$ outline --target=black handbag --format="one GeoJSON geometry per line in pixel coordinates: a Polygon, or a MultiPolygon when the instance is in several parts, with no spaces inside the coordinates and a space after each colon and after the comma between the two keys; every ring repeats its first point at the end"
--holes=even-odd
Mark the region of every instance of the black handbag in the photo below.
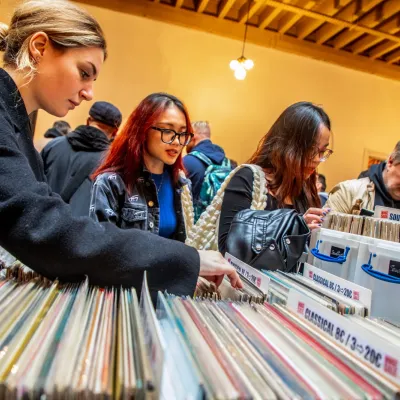
{"type": "Polygon", "coordinates": [[[226,244],[226,251],[240,260],[258,269],[273,270],[279,270],[287,272],[291,272],[295,270],[298,259],[299,260],[306,248],[308,239],[310,235],[310,231],[304,219],[294,209],[278,209],[270,211],[266,210],[254,210],[248,209],[239,212],[235,215],[228,234],[226,244]]]}

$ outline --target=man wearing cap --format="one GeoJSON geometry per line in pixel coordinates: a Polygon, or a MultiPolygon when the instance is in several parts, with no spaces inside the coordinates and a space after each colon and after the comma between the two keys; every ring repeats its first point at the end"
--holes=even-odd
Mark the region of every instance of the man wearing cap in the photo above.
{"type": "Polygon", "coordinates": [[[122,114],[115,106],[107,102],[100,101],[93,104],[89,112],[89,116],[85,125],[78,126],[75,130],[62,137],[56,138],[46,145],[41,154],[48,183],[54,192],[59,194],[71,207],[74,216],[87,216],[89,213],[90,195],[92,183],[90,177],[91,173],[95,170],[116,134],[122,121],[122,114]]]}

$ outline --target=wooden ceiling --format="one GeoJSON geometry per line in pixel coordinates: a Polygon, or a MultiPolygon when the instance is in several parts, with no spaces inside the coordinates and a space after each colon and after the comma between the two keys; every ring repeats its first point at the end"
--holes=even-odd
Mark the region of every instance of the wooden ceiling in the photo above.
{"type": "Polygon", "coordinates": [[[155,19],[242,40],[248,12],[249,10],[248,31],[248,41],[256,44],[306,56],[393,79],[400,80],[400,0],[79,0],[79,2],[107,8],[155,19]]]}

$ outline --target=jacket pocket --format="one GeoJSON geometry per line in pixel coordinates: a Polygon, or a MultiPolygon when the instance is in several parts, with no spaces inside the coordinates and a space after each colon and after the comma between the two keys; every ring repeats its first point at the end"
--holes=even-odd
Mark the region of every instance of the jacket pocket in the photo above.
{"type": "Polygon", "coordinates": [[[121,229],[129,229],[134,228],[136,229],[147,230],[147,219],[148,215],[147,206],[138,204],[134,206],[130,204],[124,206],[121,211],[121,229]]]}

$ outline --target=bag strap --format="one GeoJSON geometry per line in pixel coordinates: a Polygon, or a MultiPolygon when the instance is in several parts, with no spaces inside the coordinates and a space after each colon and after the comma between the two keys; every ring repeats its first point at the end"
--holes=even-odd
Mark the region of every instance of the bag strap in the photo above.
{"type": "Polygon", "coordinates": [[[194,151],[189,153],[189,155],[191,155],[199,159],[207,165],[209,166],[214,164],[211,159],[204,154],[198,151],[194,151]]]}
{"type": "Polygon", "coordinates": [[[264,171],[259,166],[251,164],[242,164],[229,173],[211,203],[202,214],[187,236],[186,244],[201,250],[218,250],[218,232],[220,213],[224,196],[225,190],[233,176],[242,168],[247,167],[253,171],[253,188],[251,209],[258,210],[262,210],[266,208],[267,192],[267,184],[264,171]]]}
{"type": "MultiPolygon", "coordinates": [[[[188,184],[184,184],[182,188],[181,199],[184,223],[187,237],[193,228],[194,224],[194,210],[192,198],[192,194],[188,184]]],[[[182,170],[178,172],[181,178],[187,179],[184,172],[182,170]]]]}

